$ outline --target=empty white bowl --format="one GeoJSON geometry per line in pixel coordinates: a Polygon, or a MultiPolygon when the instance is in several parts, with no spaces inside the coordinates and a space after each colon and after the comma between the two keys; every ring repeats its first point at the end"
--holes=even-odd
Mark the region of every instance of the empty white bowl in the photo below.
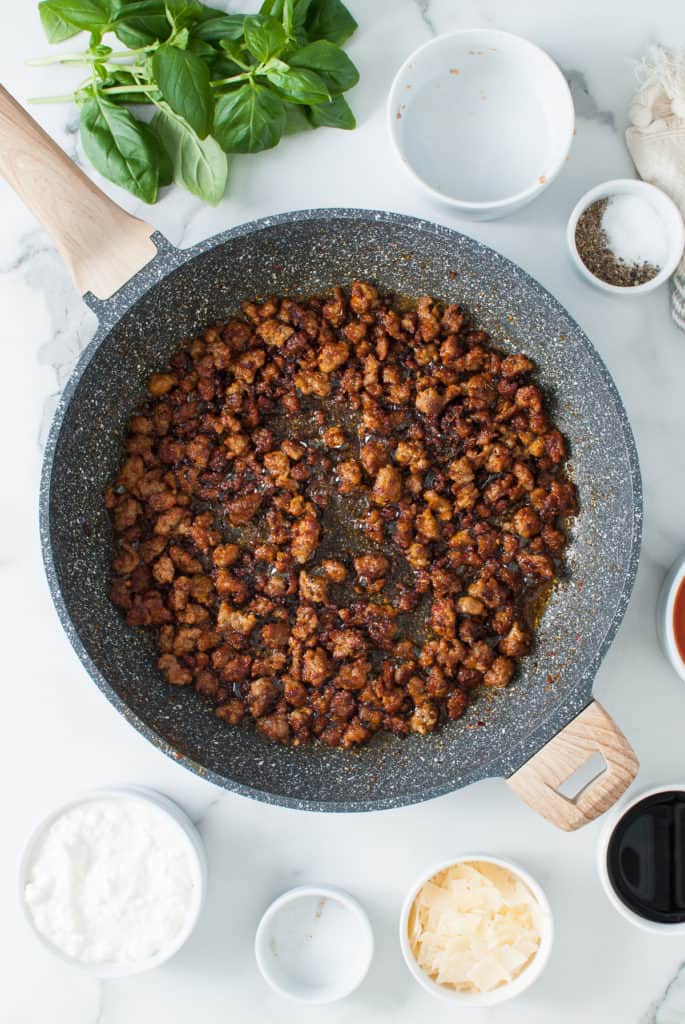
{"type": "Polygon", "coordinates": [[[661,588],[656,607],[656,622],[657,634],[663,651],[676,673],[685,681],[685,663],[678,650],[675,638],[674,619],[675,600],[681,584],[685,578],[685,556],[681,556],[672,566],[665,578],[661,588]]]}
{"type": "Polygon", "coordinates": [[[387,110],[389,132],[397,153],[409,172],[433,197],[446,202],[468,219],[491,219],[511,213],[540,194],[558,174],[568,154],[574,131],[574,108],[567,82],[552,58],[526,39],[496,30],[474,29],[438,36],[412,53],[399,70],[390,89],[387,110]]]}
{"type": "Polygon", "coordinates": [[[342,999],[356,989],[365,977],[373,957],[374,941],[372,929],[367,915],[359,903],[344,891],[332,887],[302,886],[288,891],[271,904],[261,919],[255,938],[255,953],[259,969],[269,985],[283,997],[310,1004],[326,1004],[342,999]]]}
{"type": "Polygon", "coordinates": [[[685,244],[685,230],[682,217],[675,203],[660,189],[642,180],[629,178],[611,180],[595,186],[582,196],[572,211],[567,227],[567,242],[572,261],[583,277],[602,291],[627,296],[643,295],[659,287],[669,279],[680,262],[685,244]],[[582,213],[596,201],[620,194],[636,195],[648,201],[662,221],[668,256],[657,275],[643,284],[632,286],[618,286],[602,281],[588,269],[578,253],[575,239],[577,224],[582,213]]]}
{"type": "Polygon", "coordinates": [[[56,809],[38,825],[30,837],[23,854],[19,871],[20,902],[26,919],[33,933],[43,946],[67,964],[100,978],[119,978],[144,972],[160,965],[170,959],[185,943],[195,927],[204,902],[207,874],[206,856],[199,833],[186,813],[166,796],[142,786],[120,786],[103,788],[87,792],[56,809]],[[53,823],[66,812],[80,805],[94,801],[123,798],[149,804],[165,817],[180,839],[187,853],[193,884],[193,899],[183,927],[166,946],[149,959],[128,963],[93,963],[75,959],[50,942],[37,928],[25,898],[25,891],[34,857],[44,836],[53,823]]]}
{"type": "Polygon", "coordinates": [[[435,865],[418,879],[409,892],[403,906],[400,919],[400,943],[405,962],[415,980],[433,996],[452,1003],[454,1007],[490,1007],[513,998],[532,985],[542,972],[549,958],[553,940],[553,921],[550,905],[543,890],[530,874],[513,862],[481,854],[469,854],[459,856],[435,865]],[[541,908],[543,925],[540,946],[532,961],[511,981],[489,992],[461,992],[439,984],[429,977],[418,964],[411,949],[408,932],[409,918],[414,901],[424,885],[442,871],[455,865],[470,862],[485,862],[501,867],[519,878],[531,891],[541,908]]]}

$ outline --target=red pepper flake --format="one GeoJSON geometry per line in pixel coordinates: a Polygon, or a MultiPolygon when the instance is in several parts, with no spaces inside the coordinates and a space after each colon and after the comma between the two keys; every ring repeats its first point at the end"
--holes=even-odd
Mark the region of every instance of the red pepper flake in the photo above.
{"type": "Polygon", "coordinates": [[[538,179],[538,183],[541,185],[545,184],[546,180],[546,176],[545,175],[541,175],[538,179]]]}
{"type": "Polygon", "coordinates": [[[486,723],[484,721],[480,720],[478,720],[476,724],[479,727],[484,727],[486,723]]]}
{"type": "Polygon", "coordinates": [[[451,270],[448,271],[448,277],[449,275],[450,279],[455,279],[456,277],[457,276],[455,271],[451,270]]]}
{"type": "Polygon", "coordinates": [[[400,111],[398,110],[396,114],[396,119],[398,120],[402,118],[402,115],[400,111]]]}
{"type": "Polygon", "coordinates": [[[553,676],[549,673],[546,679],[546,685],[552,685],[554,680],[553,681],[553,676]]]}

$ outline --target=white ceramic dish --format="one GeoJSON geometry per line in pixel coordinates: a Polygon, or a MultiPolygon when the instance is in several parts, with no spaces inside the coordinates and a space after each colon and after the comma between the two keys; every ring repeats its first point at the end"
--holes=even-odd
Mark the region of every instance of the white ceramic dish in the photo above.
{"type": "Polygon", "coordinates": [[[538,883],[519,865],[503,859],[481,854],[467,854],[436,864],[416,881],[406,898],[400,917],[400,943],[405,962],[416,981],[433,996],[452,1003],[454,1007],[490,1007],[514,998],[532,985],[542,972],[549,958],[553,940],[553,921],[550,905],[544,892],[538,883]],[[522,880],[535,896],[542,910],[543,930],[539,949],[532,961],[522,972],[510,982],[490,992],[460,992],[439,984],[431,979],[419,966],[411,950],[408,934],[409,915],[415,899],[422,887],[438,873],[457,864],[475,861],[489,863],[507,870],[522,880]]]}
{"type": "Polygon", "coordinates": [[[673,784],[650,788],[630,797],[623,799],[612,811],[605,821],[600,837],[597,850],[598,862],[598,870],[601,882],[607,896],[614,907],[625,919],[645,931],[657,934],[682,938],[685,933],[685,922],[670,924],[647,920],[630,909],[616,892],[610,880],[607,865],[607,853],[610,840],[614,830],[622,817],[636,804],[650,796],[669,791],[685,792],[685,785],[673,784]]]}
{"type": "Polygon", "coordinates": [[[19,892],[22,909],[29,926],[42,945],[57,957],[72,966],[100,978],[115,978],[133,975],[152,969],[167,961],[184,945],[197,923],[204,901],[207,875],[206,856],[200,836],[189,817],[173,802],[165,796],[145,787],[131,786],[107,787],[87,792],[57,808],[39,824],[30,837],[23,854],[19,871],[19,892]],[[147,960],[130,964],[105,964],[84,962],[69,956],[46,939],[37,929],[25,900],[24,893],[33,856],[45,832],[60,815],[77,806],[90,801],[110,798],[122,798],[138,800],[151,804],[166,816],[182,838],[187,850],[194,881],[194,900],[184,927],[169,945],[147,960]]]}
{"type": "Polygon", "coordinates": [[[373,957],[374,941],[372,929],[367,915],[359,903],[345,892],[333,887],[303,886],[288,891],[270,905],[261,919],[255,938],[255,954],[260,971],[267,982],[276,992],[287,998],[309,1004],[326,1004],[342,999],[356,989],[365,977],[373,957]]]}
{"type": "Polygon", "coordinates": [[[676,673],[685,681],[685,663],[680,655],[675,641],[673,616],[676,596],[681,583],[685,577],[685,554],[674,563],[665,578],[661,588],[656,607],[656,622],[657,634],[663,651],[676,673]]]}
{"type": "Polygon", "coordinates": [[[558,174],[568,154],[574,131],[574,108],[567,82],[554,61],[543,51],[522,37],[495,30],[475,29],[438,36],[412,53],[396,74],[388,97],[387,116],[390,135],[398,156],[413,177],[435,198],[447,202],[465,217],[478,220],[505,216],[537,197],[558,174]]]}
{"type": "Polygon", "coordinates": [[[583,195],[573,209],[567,225],[567,242],[572,261],[583,277],[602,291],[625,296],[643,295],[659,287],[668,280],[680,262],[685,244],[685,230],[682,217],[675,203],[661,190],[643,180],[627,178],[611,180],[598,185],[583,195]],[[657,275],[643,284],[630,287],[622,287],[606,283],[591,273],[581,259],[576,246],[575,237],[578,220],[585,209],[598,200],[620,194],[636,195],[650,202],[663,221],[668,257],[657,275]]]}

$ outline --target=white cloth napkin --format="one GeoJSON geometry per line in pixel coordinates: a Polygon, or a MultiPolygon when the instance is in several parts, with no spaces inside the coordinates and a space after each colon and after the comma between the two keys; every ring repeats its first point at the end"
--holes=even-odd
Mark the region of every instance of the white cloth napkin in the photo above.
{"type": "MultiPolygon", "coordinates": [[[[685,219],[685,51],[668,51],[658,46],[651,46],[637,68],[637,75],[640,87],[631,104],[629,115],[631,123],[625,134],[627,146],[640,177],[660,188],[674,200],[685,219]]],[[[673,277],[672,314],[677,325],[685,332],[685,256],[673,277]]]]}

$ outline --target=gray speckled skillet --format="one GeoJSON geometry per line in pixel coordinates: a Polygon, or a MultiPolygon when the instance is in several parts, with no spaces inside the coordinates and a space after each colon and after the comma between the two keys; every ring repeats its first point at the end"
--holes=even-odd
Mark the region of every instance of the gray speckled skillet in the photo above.
{"type": "MultiPolygon", "coordinates": [[[[578,325],[550,294],[514,264],[470,238],[440,226],[396,214],[353,209],[300,211],[242,225],[181,252],[156,233],[151,236],[157,251],[148,263],[150,229],[117,210],[42,135],[40,139],[71,203],[87,189],[88,220],[115,245],[110,254],[121,277],[138,270],[110,299],[98,299],[91,291],[112,288],[111,270],[91,272],[87,251],[93,228],[55,221],[54,212],[0,156],[0,168],[39,215],[69,259],[100,325],[64,390],[47,443],[40,499],[42,545],[50,588],[63,625],[78,656],[108,700],[159,749],[212,782],[260,800],[310,810],[357,811],[395,807],[440,795],[488,776],[505,776],[525,800],[562,828],[576,828],[611,805],[635,775],[638,764],[625,737],[591,697],[593,679],[624,615],[637,570],[642,520],[641,485],[635,445],[622,403],[606,367],[578,325]],[[295,749],[274,746],[249,727],[229,729],[193,691],[168,687],[158,672],[150,638],[127,627],[107,596],[111,537],[101,498],[120,461],[125,423],[132,407],[143,397],[148,373],[162,367],[180,340],[237,311],[241,299],[271,293],[308,295],[357,278],[372,279],[383,290],[410,296],[426,293],[463,303],[503,350],[524,350],[536,361],[558,425],[569,440],[581,505],[568,558],[568,577],[556,588],[540,625],[534,650],[510,689],[483,696],[462,719],[427,737],[396,738],[383,735],[353,754],[316,745],[295,749]],[[561,781],[598,748],[604,755],[609,769],[573,802],[555,792],[561,781]]],[[[26,115],[10,109],[13,133],[26,115]]],[[[0,95],[0,147],[6,129],[0,95]]]]}

